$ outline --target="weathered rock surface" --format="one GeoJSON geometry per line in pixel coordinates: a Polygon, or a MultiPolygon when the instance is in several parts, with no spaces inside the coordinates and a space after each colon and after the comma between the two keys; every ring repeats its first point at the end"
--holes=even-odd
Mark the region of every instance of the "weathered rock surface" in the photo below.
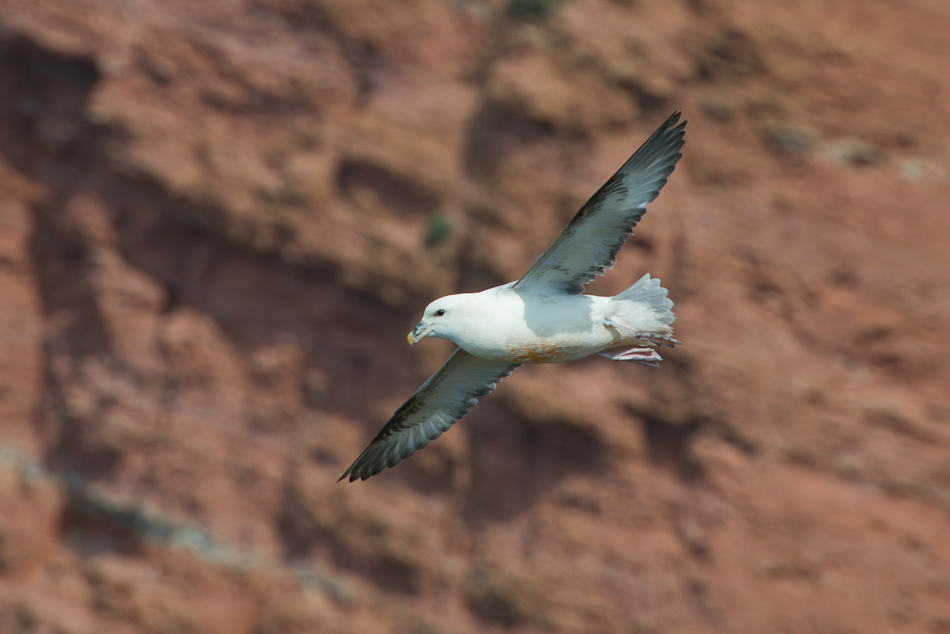
{"type": "Polygon", "coordinates": [[[322,632],[942,632],[950,631],[950,248],[950,75],[950,9],[944,3],[655,1],[248,0],[244,2],[7,0],[0,11],[0,631],[40,633],[209,632],[259,634],[322,632]],[[612,271],[591,292],[616,293],[648,269],[664,281],[677,305],[679,347],[657,371],[599,360],[519,370],[457,427],[412,460],[364,484],[334,481],[383,421],[451,351],[440,341],[407,348],[403,336],[432,297],[513,280],[539,255],[580,205],[674,108],[690,118],[686,157],[612,271]]]}

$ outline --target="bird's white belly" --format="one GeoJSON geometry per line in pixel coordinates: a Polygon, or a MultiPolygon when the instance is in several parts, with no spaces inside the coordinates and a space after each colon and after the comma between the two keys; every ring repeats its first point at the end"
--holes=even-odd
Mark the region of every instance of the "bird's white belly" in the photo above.
{"type": "Polygon", "coordinates": [[[604,349],[603,345],[592,342],[590,337],[583,339],[568,337],[556,337],[552,338],[539,338],[532,340],[525,340],[506,343],[505,347],[506,359],[518,363],[525,364],[548,363],[568,361],[585,357],[604,349]]]}
{"type": "Polygon", "coordinates": [[[483,358],[523,364],[551,363],[580,359],[617,344],[616,337],[604,327],[601,301],[608,298],[585,296],[562,296],[556,299],[525,299],[512,292],[498,298],[492,318],[482,321],[484,325],[457,343],[470,354],[483,358]]]}

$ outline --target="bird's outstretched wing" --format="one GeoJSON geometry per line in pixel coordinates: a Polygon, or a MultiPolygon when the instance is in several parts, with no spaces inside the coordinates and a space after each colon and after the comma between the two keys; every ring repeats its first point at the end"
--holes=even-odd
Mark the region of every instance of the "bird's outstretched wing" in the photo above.
{"type": "Polygon", "coordinates": [[[416,451],[425,447],[471,410],[477,403],[477,397],[493,392],[496,384],[509,375],[519,364],[482,359],[471,355],[459,348],[434,375],[427,380],[394,414],[371,443],[339,479],[343,480],[348,477],[350,481],[365,480],[408,458],[416,451]]]}
{"type": "Polygon", "coordinates": [[[682,155],[680,151],[684,144],[686,120],[678,125],[681,113],[675,112],[599,190],[585,203],[556,240],[511,288],[528,290],[545,289],[573,294],[583,293],[584,286],[613,266],[618,252],[645,212],[645,206],[656,198],[682,155]]]}

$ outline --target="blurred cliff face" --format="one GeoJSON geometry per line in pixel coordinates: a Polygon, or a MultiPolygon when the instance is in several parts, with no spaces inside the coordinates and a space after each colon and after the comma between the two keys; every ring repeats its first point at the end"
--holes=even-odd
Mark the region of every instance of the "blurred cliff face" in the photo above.
{"type": "Polygon", "coordinates": [[[950,11],[941,1],[903,6],[880,2],[621,1],[277,0],[108,3],[40,0],[0,4],[0,629],[12,632],[281,632],[597,632],[950,631],[950,453],[949,215],[950,173],[950,11]],[[403,335],[436,295],[482,288],[518,278],[578,208],[674,108],[690,118],[684,159],[611,272],[589,290],[617,293],[648,269],[662,279],[677,304],[679,347],[659,371],[596,360],[521,370],[436,444],[371,482],[347,486],[334,481],[388,416],[451,351],[438,341],[408,348],[403,335]]]}

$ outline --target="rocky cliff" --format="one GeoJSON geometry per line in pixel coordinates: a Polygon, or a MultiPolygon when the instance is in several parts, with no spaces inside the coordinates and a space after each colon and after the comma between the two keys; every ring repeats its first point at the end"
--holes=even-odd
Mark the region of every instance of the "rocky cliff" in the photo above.
{"type": "Polygon", "coordinates": [[[950,6],[943,2],[682,0],[399,0],[138,0],[3,0],[0,14],[0,631],[23,633],[354,633],[949,632],[950,628],[950,213],[950,6]],[[431,339],[409,349],[404,338],[429,300],[444,293],[482,289],[520,276],[585,200],[675,108],[690,118],[684,159],[612,270],[590,292],[617,293],[647,270],[663,280],[676,304],[678,347],[657,370],[599,359],[520,369],[447,435],[403,465],[365,483],[337,484],[335,480],[397,406],[441,363],[452,347],[431,339]]]}

